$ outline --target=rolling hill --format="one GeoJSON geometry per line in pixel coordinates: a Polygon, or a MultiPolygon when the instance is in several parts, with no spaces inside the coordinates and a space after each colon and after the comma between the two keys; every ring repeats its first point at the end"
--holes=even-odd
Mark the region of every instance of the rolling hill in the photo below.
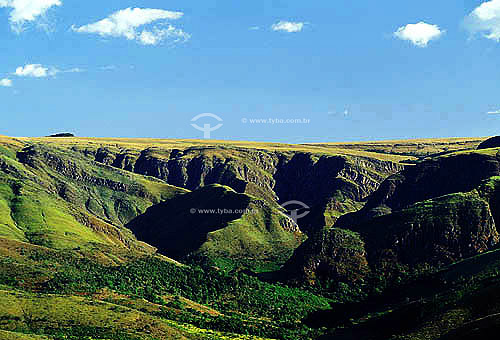
{"type": "Polygon", "coordinates": [[[97,138],[67,137],[0,137],[0,339],[96,339],[105,340],[166,339],[408,339],[477,339],[498,328],[500,297],[498,210],[500,177],[499,148],[482,138],[465,138],[298,145],[223,141],[97,138]],[[306,216],[293,222],[285,203],[298,200],[309,206],[306,216]]]}

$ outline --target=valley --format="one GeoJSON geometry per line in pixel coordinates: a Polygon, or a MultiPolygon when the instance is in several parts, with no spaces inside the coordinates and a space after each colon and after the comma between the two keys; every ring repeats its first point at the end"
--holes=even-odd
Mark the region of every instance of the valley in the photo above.
{"type": "Polygon", "coordinates": [[[500,146],[494,138],[457,138],[344,143],[300,144],[261,143],[238,141],[57,137],[36,138],[0,136],[0,339],[79,339],[99,340],[174,339],[304,339],[419,340],[476,339],[499,328],[500,297],[500,209],[500,146]],[[289,202],[302,202],[301,217],[294,222],[289,202]]]}

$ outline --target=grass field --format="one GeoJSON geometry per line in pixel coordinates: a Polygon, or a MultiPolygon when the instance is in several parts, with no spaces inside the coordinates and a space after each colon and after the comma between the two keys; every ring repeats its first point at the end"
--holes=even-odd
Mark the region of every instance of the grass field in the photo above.
{"type": "Polygon", "coordinates": [[[317,153],[317,154],[371,157],[382,160],[402,161],[428,155],[444,152],[474,148],[487,138],[456,138],[401,140],[368,142],[344,143],[287,144],[239,141],[207,140],[157,139],[100,138],[46,138],[21,137],[15,139],[22,142],[38,142],[54,144],[64,147],[97,148],[101,146],[112,147],[137,151],[147,148],[172,149],[183,149],[197,147],[222,147],[258,149],[287,152],[287,151],[317,153]]]}
{"type": "MultiPolygon", "coordinates": [[[[356,191],[366,189],[362,196],[376,188],[387,175],[402,168],[401,163],[416,163],[428,157],[445,157],[456,154],[479,153],[494,156],[498,150],[474,150],[484,138],[464,138],[312,144],[288,144],[233,141],[100,138],[16,138],[0,136],[0,339],[41,340],[130,340],[195,339],[284,340],[315,339],[328,330],[310,328],[303,320],[312,313],[322,312],[353,297],[351,289],[339,290],[336,294],[320,296],[320,291],[261,281],[247,270],[266,272],[277,270],[300,242],[277,253],[272,251],[296,241],[294,233],[285,233],[281,228],[289,228],[276,200],[275,181],[281,180],[270,166],[282,161],[289,162],[296,153],[303,154],[286,175],[300,179],[306,170],[319,177],[317,182],[305,180],[301,185],[323,188],[330,173],[339,187],[328,199],[323,214],[332,222],[341,214],[360,209],[364,202],[353,198],[356,191]],[[160,202],[177,202],[198,195],[197,191],[167,184],[167,178],[143,176],[115,165],[97,157],[101,149],[136,160],[144,152],[153,157],[153,171],[157,161],[178,161],[181,168],[197,157],[206,163],[192,162],[189,172],[224,166],[221,177],[236,185],[245,183],[247,191],[241,192],[227,186],[221,187],[229,194],[243,199],[236,207],[258,210],[257,214],[244,214],[210,229],[198,251],[213,254],[212,263],[182,264],[155,253],[156,249],[137,240],[125,226],[152,206],[158,207],[160,202]],[[258,254],[250,258],[237,257],[243,252],[258,254]],[[337,178],[337,166],[344,166],[343,161],[347,164],[337,178]]],[[[413,330],[405,332],[400,339],[435,339],[446,331],[482,315],[475,310],[480,303],[472,304],[467,300],[482,292],[485,285],[498,277],[498,253],[491,252],[445,268],[437,274],[439,279],[436,290],[423,296],[415,310],[430,313],[434,319],[416,320],[413,330]]],[[[396,315],[406,315],[406,305],[400,303],[381,307],[351,321],[355,326],[379,322],[385,328],[396,315]]],[[[175,223],[189,236],[189,228],[201,229],[204,223],[184,216],[193,200],[175,209],[167,209],[168,216],[158,215],[155,219],[175,223]]],[[[487,194],[496,190],[498,178],[492,178],[477,190],[487,194]]],[[[200,200],[217,206],[220,198],[202,195],[200,200]]],[[[283,181],[285,187],[298,183],[294,178],[290,183],[283,181]]],[[[414,286],[409,296],[420,294],[414,286]]],[[[414,207],[424,209],[426,201],[414,207]]],[[[459,192],[452,196],[464,201],[459,192]]],[[[211,187],[201,181],[202,189],[211,187]]]]}

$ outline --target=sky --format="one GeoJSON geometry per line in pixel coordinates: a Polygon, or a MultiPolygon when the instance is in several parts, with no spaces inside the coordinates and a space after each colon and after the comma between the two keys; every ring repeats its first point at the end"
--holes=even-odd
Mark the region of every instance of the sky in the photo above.
{"type": "Polygon", "coordinates": [[[108,0],[103,2],[67,0],[0,0],[0,93],[1,117],[0,134],[14,136],[42,136],[60,132],[72,132],[79,136],[112,137],[201,138],[299,143],[437,137],[489,136],[500,134],[500,0],[486,1],[344,1],[255,0],[251,1],[209,0],[198,1],[108,0]],[[207,134],[200,130],[220,126],[207,134]]]}

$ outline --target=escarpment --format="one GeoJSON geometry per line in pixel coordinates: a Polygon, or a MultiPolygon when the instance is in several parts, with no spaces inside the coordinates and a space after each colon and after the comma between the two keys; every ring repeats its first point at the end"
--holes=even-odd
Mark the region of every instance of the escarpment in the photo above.
{"type": "Polygon", "coordinates": [[[138,188],[134,188],[130,185],[112,180],[112,179],[95,176],[85,171],[81,166],[67,158],[62,157],[39,146],[34,146],[21,150],[17,155],[20,162],[36,169],[42,169],[47,166],[59,174],[77,181],[83,182],[94,185],[103,186],[115,191],[127,192],[132,190],[139,191],[138,188]]]}
{"type": "Polygon", "coordinates": [[[423,162],[415,166],[409,167],[383,181],[379,188],[369,196],[365,205],[360,211],[343,216],[337,223],[337,227],[348,226],[352,228],[373,216],[384,215],[396,211],[418,202],[452,193],[469,191],[479,186],[481,182],[489,178],[500,174],[500,164],[496,156],[478,153],[470,153],[468,154],[459,154],[441,157],[423,162]]]}
{"type": "Polygon", "coordinates": [[[390,177],[382,183],[379,189],[370,195],[366,204],[360,211],[344,215],[335,223],[335,227],[346,228],[359,232],[366,241],[369,257],[373,263],[383,261],[393,261],[411,265],[425,262],[438,266],[476,255],[493,248],[499,242],[498,223],[498,201],[497,182],[493,179],[500,174],[499,162],[495,154],[473,153],[458,153],[429,160],[408,168],[390,177]]]}
{"type": "Polygon", "coordinates": [[[187,191],[170,186],[159,180],[130,173],[88,160],[80,154],[69,150],[62,150],[44,145],[32,144],[5,155],[0,155],[0,187],[5,190],[0,191],[0,205],[5,206],[8,214],[3,210],[4,215],[0,216],[0,224],[4,223],[16,232],[11,235],[16,240],[29,241],[36,244],[59,248],[86,242],[124,247],[131,249],[145,249],[123,225],[144,212],[147,208],[164,199],[187,191]]]}
{"type": "Polygon", "coordinates": [[[217,184],[229,186],[237,192],[253,195],[271,202],[285,203],[289,201],[300,201],[311,208],[311,214],[298,221],[302,230],[308,232],[333,224],[340,215],[360,209],[365,198],[376,189],[387,176],[403,169],[402,165],[389,161],[383,161],[373,158],[354,156],[331,156],[300,152],[286,152],[230,147],[193,147],[184,149],[165,149],[151,148],[136,152],[125,150],[118,152],[100,147],[94,154],[95,161],[144,175],[159,178],[172,185],[192,190],[198,189],[206,185],[217,184]]]}

